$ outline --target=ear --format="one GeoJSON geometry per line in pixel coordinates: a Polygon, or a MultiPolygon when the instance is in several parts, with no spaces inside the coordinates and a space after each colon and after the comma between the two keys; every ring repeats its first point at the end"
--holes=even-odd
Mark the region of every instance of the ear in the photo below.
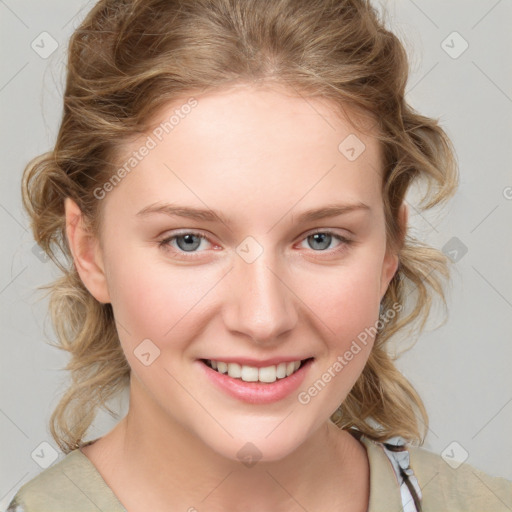
{"type": "Polygon", "coordinates": [[[99,241],[88,229],[82,213],[79,207],[69,196],[65,201],[66,234],[68,242],[73,258],[76,269],[84,285],[91,294],[101,303],[110,303],[110,300],[99,241]]]}
{"type": "MultiPolygon", "coordinates": [[[[399,261],[399,257],[397,253],[392,252],[388,249],[385,256],[382,269],[380,289],[381,301],[386,292],[390,282],[398,269],[399,261]]],[[[403,245],[408,224],[408,207],[404,201],[399,209],[398,220],[400,224],[402,233],[402,237],[400,241],[400,248],[403,245]]]]}

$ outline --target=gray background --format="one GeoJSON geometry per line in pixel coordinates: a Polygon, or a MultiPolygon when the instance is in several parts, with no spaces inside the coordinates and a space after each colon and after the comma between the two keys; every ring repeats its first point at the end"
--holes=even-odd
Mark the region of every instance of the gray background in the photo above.
{"type": "MultiPolygon", "coordinates": [[[[423,215],[414,208],[417,193],[409,194],[411,234],[445,251],[454,249],[453,283],[448,293],[448,320],[437,329],[435,318],[410,350],[404,353],[397,364],[423,397],[430,416],[430,429],[424,447],[442,455],[453,467],[462,459],[487,473],[512,479],[512,374],[510,367],[512,360],[512,175],[511,171],[512,73],[510,54],[512,47],[512,2],[508,0],[449,1],[398,0],[383,2],[389,13],[389,25],[406,45],[412,63],[407,99],[420,113],[437,118],[455,143],[461,174],[461,187],[447,208],[423,215]]],[[[49,149],[54,141],[62,109],[65,49],[70,34],[94,3],[75,0],[37,2],[33,0],[0,0],[1,73],[0,82],[1,128],[1,158],[0,223],[3,243],[0,255],[0,308],[2,335],[0,402],[0,510],[5,508],[19,486],[38,474],[47,465],[63,457],[47,428],[48,419],[66,385],[66,355],[44,343],[44,332],[55,339],[47,314],[47,299],[39,300],[34,290],[57,276],[56,269],[37,254],[20,199],[20,179],[23,168],[31,157],[49,149]],[[48,57],[53,37],[59,47],[48,57]]],[[[101,412],[87,438],[91,439],[109,431],[118,421],[101,412]]],[[[122,416],[127,408],[126,394],[117,404],[122,416]]]]}

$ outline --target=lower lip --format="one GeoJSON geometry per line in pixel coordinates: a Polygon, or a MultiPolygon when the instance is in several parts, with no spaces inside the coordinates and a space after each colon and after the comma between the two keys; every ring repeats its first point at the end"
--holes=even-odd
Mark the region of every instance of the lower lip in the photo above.
{"type": "Polygon", "coordinates": [[[283,379],[279,379],[272,383],[248,382],[243,381],[218,372],[208,366],[200,360],[196,361],[205,373],[208,378],[220,389],[229,395],[244,402],[255,404],[264,404],[276,402],[285,398],[298,389],[303,382],[307,372],[314,360],[310,359],[293,374],[283,379]]]}

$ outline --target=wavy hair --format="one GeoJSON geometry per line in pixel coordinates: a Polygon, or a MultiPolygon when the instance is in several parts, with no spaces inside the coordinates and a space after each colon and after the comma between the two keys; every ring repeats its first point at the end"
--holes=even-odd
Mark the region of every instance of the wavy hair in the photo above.
{"type": "Polygon", "coordinates": [[[278,83],[306,97],[327,99],[334,109],[348,107],[370,114],[376,122],[383,156],[382,191],[388,247],[399,252],[399,267],[382,301],[383,312],[398,304],[411,304],[408,315],[404,309],[382,324],[364,370],[332,418],[340,429],[352,428],[379,442],[399,434],[412,443],[423,444],[429,418],[420,396],[395,365],[386,342],[407,325],[421,333],[430,314],[434,293],[446,303],[442,284],[449,278],[449,260],[442,252],[413,238],[398,222],[398,211],[412,182],[422,181],[429,184],[419,208],[427,210],[452,197],[458,185],[458,172],[453,145],[437,120],[420,115],[404,99],[409,67],[405,48],[368,0],[100,0],[70,37],[62,119],[53,149],[31,160],[23,171],[22,202],[29,215],[34,238],[63,274],[45,288],[50,295],[49,311],[59,342],[50,344],[69,353],[70,384],[50,417],[50,432],[64,453],[80,446],[100,407],[112,412],[105,403],[128,385],[131,371],[121,348],[111,304],[100,304],[84,286],[76,270],[66,236],[64,202],[67,196],[76,202],[95,233],[100,229],[101,209],[93,190],[110,178],[123,143],[147,131],[155,114],[163,107],[195,91],[212,91],[234,84],[278,83]]]}

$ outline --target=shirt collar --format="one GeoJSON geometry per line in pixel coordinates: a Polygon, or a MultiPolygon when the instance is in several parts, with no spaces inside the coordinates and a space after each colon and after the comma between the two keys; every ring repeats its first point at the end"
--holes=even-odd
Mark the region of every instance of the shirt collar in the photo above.
{"type": "Polygon", "coordinates": [[[362,434],[360,441],[366,449],[369,461],[370,471],[370,491],[368,512],[380,512],[394,510],[398,511],[402,509],[400,486],[390,461],[386,455],[383,446],[379,443],[363,435],[362,434]]]}

